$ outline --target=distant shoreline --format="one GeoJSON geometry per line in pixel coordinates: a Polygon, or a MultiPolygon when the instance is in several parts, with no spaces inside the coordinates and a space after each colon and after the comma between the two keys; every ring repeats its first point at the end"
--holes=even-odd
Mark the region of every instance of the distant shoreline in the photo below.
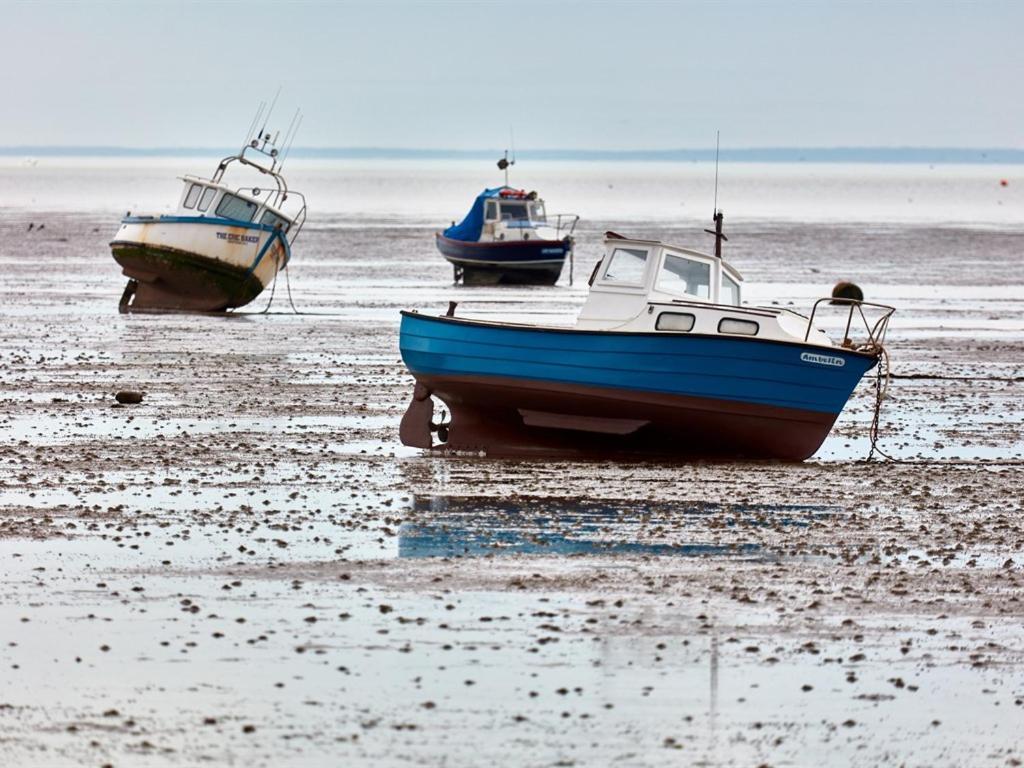
{"type": "MultiPolygon", "coordinates": [[[[860,147],[803,148],[765,148],[722,149],[721,162],[948,164],[1024,164],[1024,149],[988,148],[860,147]]],[[[0,157],[167,157],[226,156],[235,153],[238,148],[184,147],[152,147],[148,148],[95,146],[0,146],[0,157]]],[[[538,161],[615,162],[707,162],[715,160],[714,149],[618,150],[535,149],[518,151],[518,159],[538,161]]],[[[503,150],[412,149],[406,148],[346,147],[296,147],[289,155],[294,158],[315,159],[447,160],[496,160],[503,150]]]]}

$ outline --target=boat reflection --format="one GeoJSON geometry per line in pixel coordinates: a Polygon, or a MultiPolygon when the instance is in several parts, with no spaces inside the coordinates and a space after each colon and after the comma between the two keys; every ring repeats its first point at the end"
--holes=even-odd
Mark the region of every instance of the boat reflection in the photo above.
{"type": "Polygon", "coordinates": [[[725,504],[701,501],[651,502],[610,500],[581,500],[546,497],[518,497],[509,500],[487,497],[415,496],[408,520],[399,529],[398,556],[411,558],[481,556],[513,554],[684,556],[724,556],[763,560],[778,559],[778,550],[764,548],[753,532],[768,527],[803,528],[834,515],[836,507],[809,505],[725,504]],[[752,535],[744,536],[744,529],[750,530],[752,535]]]}

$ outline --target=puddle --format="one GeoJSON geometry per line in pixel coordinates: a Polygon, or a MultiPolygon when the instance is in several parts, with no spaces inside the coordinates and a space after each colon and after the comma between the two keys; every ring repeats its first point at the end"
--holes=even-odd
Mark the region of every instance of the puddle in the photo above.
{"type": "Polygon", "coordinates": [[[684,502],[589,501],[539,497],[521,497],[508,501],[486,497],[414,496],[411,519],[399,528],[398,556],[403,558],[468,557],[521,554],[540,555],[629,555],[693,557],[720,556],[773,560],[778,555],[764,550],[759,542],[716,543],[707,539],[709,522],[727,529],[749,527],[803,527],[826,520],[839,511],[836,507],[796,505],[729,505],[700,501],[684,502]]]}

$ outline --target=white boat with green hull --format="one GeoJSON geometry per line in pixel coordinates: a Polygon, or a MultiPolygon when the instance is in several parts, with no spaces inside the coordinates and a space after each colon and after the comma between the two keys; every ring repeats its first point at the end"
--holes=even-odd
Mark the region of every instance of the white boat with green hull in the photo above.
{"type": "MultiPolygon", "coordinates": [[[[223,159],[210,179],[189,175],[182,177],[184,188],[174,215],[126,215],[111,245],[112,255],[129,279],[120,303],[120,311],[222,311],[243,306],[255,299],[289,263],[292,246],[307,217],[304,195],[289,189],[282,174],[283,160],[270,134],[261,130],[236,154],[223,159]],[[225,179],[226,170],[253,169],[273,181],[263,186],[232,187],[225,179]]],[[[293,138],[297,124],[288,133],[293,138]]]]}

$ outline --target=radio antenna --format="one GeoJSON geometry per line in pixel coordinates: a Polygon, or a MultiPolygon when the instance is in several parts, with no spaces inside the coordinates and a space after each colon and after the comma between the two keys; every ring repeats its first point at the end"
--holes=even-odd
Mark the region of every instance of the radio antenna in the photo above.
{"type": "Polygon", "coordinates": [[[246,145],[253,138],[252,134],[266,106],[266,101],[260,101],[256,113],[253,118],[250,125],[245,138],[246,145]]]}
{"type": "Polygon", "coordinates": [[[281,87],[279,84],[277,91],[264,120],[264,124],[260,131],[261,137],[265,134],[267,125],[270,117],[273,112],[275,106],[281,91],[281,87]]]}
{"type": "Polygon", "coordinates": [[[714,196],[713,217],[717,214],[718,210],[717,205],[719,175],[719,159],[720,137],[720,130],[716,130],[716,143],[715,166],[715,179],[714,196]]]}
{"type": "Polygon", "coordinates": [[[297,112],[297,120],[295,123],[294,131],[292,132],[279,167],[279,171],[283,168],[285,160],[288,158],[296,136],[303,120],[303,115],[297,112]]]}
{"type": "Polygon", "coordinates": [[[716,130],[715,178],[714,204],[712,221],[715,223],[715,230],[705,229],[704,231],[715,236],[715,250],[714,254],[717,258],[721,258],[722,254],[722,241],[729,241],[723,232],[723,215],[719,210],[717,205],[719,170],[719,161],[720,131],[716,130]]]}
{"type": "Polygon", "coordinates": [[[295,113],[285,133],[283,142],[280,144],[282,150],[286,150],[289,145],[289,141],[292,135],[296,122],[300,115],[300,109],[297,108],[295,113]]]}

